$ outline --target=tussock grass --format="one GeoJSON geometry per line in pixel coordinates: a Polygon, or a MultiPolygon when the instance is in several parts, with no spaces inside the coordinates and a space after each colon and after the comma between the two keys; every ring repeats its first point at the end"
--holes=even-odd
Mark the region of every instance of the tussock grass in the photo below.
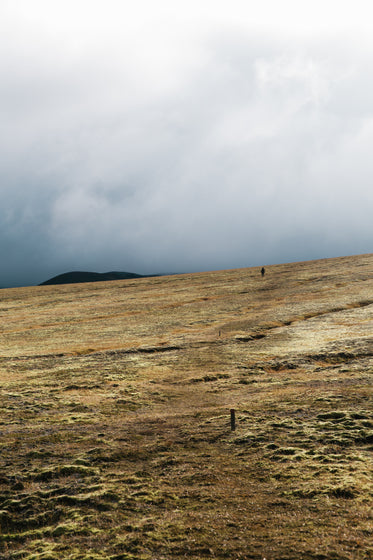
{"type": "Polygon", "coordinates": [[[0,558],[33,560],[170,559],[177,558],[358,559],[373,559],[373,493],[372,332],[373,255],[268,267],[264,279],[257,268],[103,283],[1,290],[0,308],[3,318],[0,340],[0,558]],[[236,410],[236,431],[230,430],[230,411],[236,410]]]}

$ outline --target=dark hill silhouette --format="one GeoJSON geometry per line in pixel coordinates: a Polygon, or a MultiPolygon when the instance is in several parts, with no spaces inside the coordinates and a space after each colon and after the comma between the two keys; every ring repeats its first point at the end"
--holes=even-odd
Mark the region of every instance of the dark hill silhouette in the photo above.
{"type": "Polygon", "coordinates": [[[110,281],[115,280],[128,279],[141,278],[145,276],[139,274],[127,272],[120,272],[114,271],[103,273],[90,272],[80,271],[73,271],[58,275],[38,285],[47,285],[62,284],[79,283],[103,281],[110,281]]]}

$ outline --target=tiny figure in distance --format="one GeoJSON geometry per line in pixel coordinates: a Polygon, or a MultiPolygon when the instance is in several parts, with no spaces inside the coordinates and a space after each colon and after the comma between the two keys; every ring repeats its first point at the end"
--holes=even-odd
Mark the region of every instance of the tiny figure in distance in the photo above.
{"type": "Polygon", "coordinates": [[[265,269],[263,266],[261,269],[261,274],[263,278],[265,274],[265,269]]]}

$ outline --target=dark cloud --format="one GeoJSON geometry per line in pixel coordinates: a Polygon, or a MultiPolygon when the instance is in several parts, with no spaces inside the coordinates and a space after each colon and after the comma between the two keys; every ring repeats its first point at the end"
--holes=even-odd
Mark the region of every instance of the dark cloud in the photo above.
{"type": "MultiPolygon", "coordinates": [[[[80,1],[75,19],[69,19],[73,5],[69,3],[54,19],[45,2],[38,0],[31,11],[3,10],[9,29],[1,39],[0,88],[2,134],[0,140],[0,249],[1,265],[0,286],[38,283],[55,274],[71,270],[126,270],[141,273],[176,272],[247,266],[371,251],[373,193],[370,183],[372,172],[370,149],[373,137],[371,64],[373,52],[345,42],[345,36],[301,39],[283,30],[282,34],[261,33],[242,23],[205,16],[193,25],[193,6],[184,21],[177,17],[170,4],[163,4],[155,22],[140,13],[107,13],[102,2],[92,2],[91,20],[84,15],[85,2],[80,1]]],[[[106,9],[119,7],[112,0],[106,9]]]]}

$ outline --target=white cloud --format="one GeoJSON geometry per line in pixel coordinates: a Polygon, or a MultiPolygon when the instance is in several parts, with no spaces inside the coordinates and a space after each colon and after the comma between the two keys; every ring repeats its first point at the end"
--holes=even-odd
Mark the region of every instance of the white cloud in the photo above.
{"type": "Polygon", "coordinates": [[[6,25],[0,40],[0,107],[3,133],[0,140],[0,175],[3,261],[12,251],[12,271],[0,285],[26,273],[38,252],[38,267],[32,277],[40,281],[67,268],[120,269],[147,272],[229,267],[369,251],[372,227],[368,218],[372,204],[370,147],[372,139],[372,46],[365,33],[366,13],[359,11],[359,1],[352,16],[343,4],[314,2],[304,12],[300,2],[209,2],[136,2],[68,0],[64,2],[15,0],[1,4],[0,12],[6,25]]]}

